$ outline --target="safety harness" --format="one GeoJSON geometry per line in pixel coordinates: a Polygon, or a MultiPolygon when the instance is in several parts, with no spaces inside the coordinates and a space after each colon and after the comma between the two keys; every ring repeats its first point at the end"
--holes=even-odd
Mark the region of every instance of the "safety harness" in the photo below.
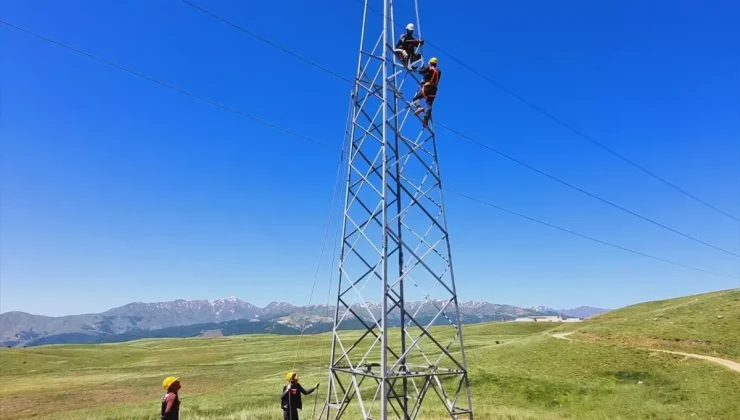
{"type": "Polygon", "coordinates": [[[432,94],[427,94],[425,88],[432,86],[437,87],[440,79],[439,74],[439,70],[434,66],[429,66],[429,69],[432,73],[431,77],[429,77],[429,80],[424,82],[422,89],[422,96],[427,100],[432,99],[436,97],[436,91],[432,94]]]}

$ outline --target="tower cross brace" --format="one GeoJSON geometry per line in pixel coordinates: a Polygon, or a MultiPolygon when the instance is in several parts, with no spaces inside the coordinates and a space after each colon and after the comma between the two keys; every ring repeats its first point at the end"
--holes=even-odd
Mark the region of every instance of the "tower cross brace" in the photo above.
{"type": "Polygon", "coordinates": [[[370,12],[370,0],[365,0],[357,73],[353,90],[348,138],[346,182],[339,267],[339,278],[335,311],[327,396],[320,415],[320,419],[411,420],[427,418],[473,419],[469,381],[442,190],[434,126],[423,127],[409,100],[420,86],[419,75],[400,65],[393,52],[395,40],[393,1],[383,0],[383,14],[374,21],[370,12]]]}

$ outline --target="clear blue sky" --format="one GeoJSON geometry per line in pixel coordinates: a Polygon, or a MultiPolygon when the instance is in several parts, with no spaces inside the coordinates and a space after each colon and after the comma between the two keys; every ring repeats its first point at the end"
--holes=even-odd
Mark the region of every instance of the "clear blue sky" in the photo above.
{"type": "MultiPolygon", "coordinates": [[[[0,24],[0,311],[20,310],[51,315],[98,311],[129,302],[237,296],[261,306],[275,299],[307,304],[326,224],[336,168],[337,153],[174,92],[0,24]]],[[[554,3],[549,1],[494,2],[463,0],[457,2],[421,1],[423,35],[502,84],[672,182],[732,214],[740,215],[740,84],[738,2],[615,1],[554,3]]],[[[115,2],[110,1],[5,1],[0,18],[306,135],[339,146],[346,115],[348,85],[175,0],[115,2]],[[296,97],[295,83],[305,82],[301,95],[296,97]]],[[[699,273],[626,253],[529,222],[450,194],[446,195],[460,299],[559,307],[587,305],[614,307],[645,300],[740,286],[739,281],[699,273]]],[[[530,109],[437,52],[445,77],[435,109],[436,118],[517,158],[648,217],[736,253],[740,247],[740,226],[638,171],[530,109]]],[[[740,276],[739,260],[676,235],[578,193],[441,130],[439,144],[446,186],[524,214],[643,252],[730,275],[740,276]]],[[[233,2],[225,0],[196,0],[201,5],[350,78],[354,76],[362,6],[356,1],[233,2]]],[[[332,246],[328,246],[313,302],[325,300],[332,246]]],[[[397,20],[412,19],[411,8],[399,6],[397,20]]]]}

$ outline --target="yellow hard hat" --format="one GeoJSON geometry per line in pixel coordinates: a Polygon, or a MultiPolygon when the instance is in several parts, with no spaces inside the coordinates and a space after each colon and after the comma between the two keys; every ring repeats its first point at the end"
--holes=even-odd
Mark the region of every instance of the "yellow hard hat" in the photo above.
{"type": "Polygon", "coordinates": [[[436,57],[432,57],[429,61],[430,64],[435,64],[435,66],[438,62],[438,59],[436,57]]]}
{"type": "Polygon", "coordinates": [[[286,380],[290,382],[290,381],[294,380],[292,379],[298,380],[298,376],[297,372],[288,372],[286,375],[286,380]]]}
{"type": "Polygon", "coordinates": [[[163,382],[163,388],[167,391],[174,382],[179,381],[179,378],[171,376],[166,378],[165,378],[163,382]]]}

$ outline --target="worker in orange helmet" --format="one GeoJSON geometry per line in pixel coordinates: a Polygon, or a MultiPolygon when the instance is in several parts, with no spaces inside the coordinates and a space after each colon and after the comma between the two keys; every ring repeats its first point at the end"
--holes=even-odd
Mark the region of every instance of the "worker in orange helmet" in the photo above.
{"type": "Polygon", "coordinates": [[[179,420],[179,414],[180,402],[178,392],[180,390],[181,386],[179,378],[171,376],[164,379],[163,384],[163,388],[165,389],[166,393],[161,402],[161,409],[160,420],[179,420]]]}
{"type": "Polygon", "coordinates": [[[318,382],[315,387],[307,391],[300,384],[297,372],[290,372],[286,374],[286,379],[288,383],[283,389],[281,396],[281,407],[283,411],[283,420],[299,420],[298,410],[302,410],[302,403],[301,396],[313,393],[319,386],[318,382]]]}
{"type": "Polygon", "coordinates": [[[436,96],[438,86],[441,76],[441,70],[437,68],[438,60],[436,57],[432,57],[429,61],[429,65],[421,68],[419,72],[423,77],[419,91],[412,100],[412,106],[416,107],[415,115],[418,115],[424,111],[424,109],[419,102],[422,98],[425,99],[428,106],[422,122],[424,127],[426,128],[431,117],[432,105],[436,96]]]}

